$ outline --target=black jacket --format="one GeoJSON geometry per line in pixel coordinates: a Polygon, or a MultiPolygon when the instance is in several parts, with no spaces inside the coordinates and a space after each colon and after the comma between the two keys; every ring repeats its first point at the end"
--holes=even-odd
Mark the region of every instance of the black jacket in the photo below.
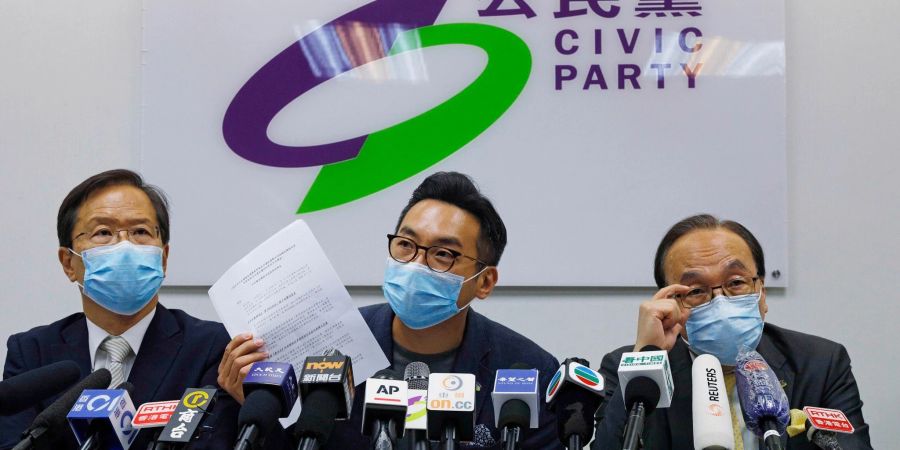
{"type": "MultiPolygon", "coordinates": [[[[801,409],[806,405],[842,410],[857,429],[853,435],[839,435],[839,441],[844,449],[871,449],[868,426],[863,419],[861,401],[847,351],[842,345],[822,338],[785,329],[766,323],[757,349],[781,381],[792,408],[801,409]]],[[[692,395],[691,371],[692,361],[688,346],[679,338],[669,355],[674,385],[673,401],[670,408],[657,410],[647,418],[643,435],[644,449],[675,449],[693,450],[692,395]]],[[[621,449],[627,415],[616,372],[623,353],[632,351],[633,346],[624,346],[604,356],[600,372],[604,376],[607,402],[603,420],[598,426],[596,439],[592,445],[592,450],[605,449],[621,449]]],[[[785,434],[782,439],[788,449],[812,449],[816,448],[806,440],[805,433],[789,440],[785,434]]]]}
{"type": "MultiPolygon", "coordinates": [[[[216,386],[217,368],[229,336],[222,324],[197,319],[179,310],[170,310],[158,304],[155,314],[148,327],[127,380],[134,385],[133,404],[137,407],[144,402],[180,399],[185,389],[191,387],[216,386]]],[[[92,371],[89,349],[87,324],[83,313],[76,313],[51,324],[13,335],[8,340],[3,379],[59,361],[72,360],[80,366],[82,378],[92,371]]],[[[235,441],[238,405],[228,394],[221,391],[213,410],[214,415],[207,418],[203,424],[215,427],[215,431],[206,435],[207,439],[191,448],[230,449],[235,441]]],[[[8,449],[18,443],[21,434],[32,422],[36,415],[52,403],[54,397],[18,414],[0,417],[0,449],[8,449]]],[[[152,436],[151,429],[141,431],[131,448],[145,449],[152,436]]],[[[70,438],[68,444],[56,447],[60,450],[79,449],[70,430],[63,430],[70,438]]]]}

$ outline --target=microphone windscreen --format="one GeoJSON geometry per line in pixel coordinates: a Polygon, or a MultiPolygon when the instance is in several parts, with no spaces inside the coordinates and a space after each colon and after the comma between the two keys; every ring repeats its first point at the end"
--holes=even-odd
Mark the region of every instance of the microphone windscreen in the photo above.
{"type": "Polygon", "coordinates": [[[87,389],[104,389],[108,387],[111,381],[111,373],[106,369],[99,369],[83,379],[67,391],[45,410],[38,414],[32,423],[30,429],[45,428],[54,433],[69,429],[67,418],[68,413],[83,391],[87,389]]]}
{"type": "Polygon", "coordinates": [[[281,411],[281,401],[275,394],[268,390],[257,390],[250,393],[245,399],[244,403],[240,409],[238,419],[238,427],[241,428],[246,425],[257,425],[261,430],[261,435],[264,436],[268,434],[277,422],[281,411]]]}
{"type": "Polygon", "coordinates": [[[133,384],[127,381],[123,381],[125,382],[119,383],[121,384],[114,388],[117,390],[125,390],[128,392],[129,396],[133,397],[135,388],[133,384]]]}
{"type": "Polygon", "coordinates": [[[768,364],[758,352],[753,351],[739,353],[735,370],[736,388],[747,428],[757,436],[763,438],[766,432],[765,423],[771,422],[779,434],[784,434],[790,419],[790,408],[788,399],[778,380],[777,376],[768,364]]]}
{"type": "Polygon", "coordinates": [[[339,405],[342,401],[333,390],[325,389],[312,390],[304,401],[302,410],[294,429],[294,434],[298,441],[304,437],[311,437],[315,438],[320,447],[326,444],[335,425],[335,420],[338,414],[339,405]]]}
{"type": "Polygon", "coordinates": [[[61,392],[78,381],[81,375],[79,367],[75,362],[66,360],[54,363],[25,372],[0,382],[0,415],[8,415],[17,413],[61,392]]]}
{"type": "Polygon", "coordinates": [[[501,407],[497,424],[498,429],[502,429],[507,426],[513,426],[525,429],[529,428],[531,415],[530,407],[524,401],[517,399],[506,400],[501,407]]]}
{"type": "Polygon", "coordinates": [[[626,407],[629,411],[633,405],[638,402],[642,402],[645,410],[645,414],[649,415],[655,410],[660,398],[661,393],[659,387],[655,381],[647,377],[639,376],[629,381],[625,388],[624,397],[626,407]]]}
{"type": "Polygon", "coordinates": [[[424,363],[416,361],[417,362],[412,362],[407,365],[404,371],[404,380],[407,381],[409,389],[428,390],[428,380],[430,373],[429,367],[424,363]]]}

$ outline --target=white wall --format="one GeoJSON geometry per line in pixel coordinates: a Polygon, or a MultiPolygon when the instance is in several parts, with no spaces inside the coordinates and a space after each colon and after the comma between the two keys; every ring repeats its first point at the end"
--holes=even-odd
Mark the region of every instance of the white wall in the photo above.
{"type": "MultiPolygon", "coordinates": [[[[900,113],[900,68],[895,20],[900,14],[900,2],[880,0],[858,4],[834,0],[793,1],[787,3],[789,224],[791,285],[786,291],[770,293],[770,322],[831,338],[849,347],[876,448],[889,448],[891,414],[900,400],[892,375],[900,368],[896,358],[884,356],[894,343],[900,311],[896,283],[900,257],[900,177],[894,175],[900,163],[900,126],[895,125],[900,113]]],[[[119,166],[136,167],[139,136],[140,3],[115,1],[37,3],[25,0],[0,1],[0,147],[3,157],[0,167],[0,286],[3,290],[0,338],[79,310],[78,293],[66,280],[56,262],[55,213],[62,198],[70,188],[92,173],[119,166]]],[[[606,350],[633,340],[636,305],[650,294],[650,289],[577,289],[505,288],[476,308],[539,342],[557,356],[583,355],[597,365],[606,350]]],[[[214,317],[203,288],[163,289],[164,302],[202,317],[214,317]]],[[[355,288],[350,291],[361,305],[378,301],[377,288],[355,288]]],[[[747,197],[756,192],[752,173],[735,181],[746,184],[747,197]]],[[[709,170],[735,165],[728,161],[709,161],[709,170]]],[[[189,213],[176,210],[173,225],[177,234],[178,215],[189,213]]]]}

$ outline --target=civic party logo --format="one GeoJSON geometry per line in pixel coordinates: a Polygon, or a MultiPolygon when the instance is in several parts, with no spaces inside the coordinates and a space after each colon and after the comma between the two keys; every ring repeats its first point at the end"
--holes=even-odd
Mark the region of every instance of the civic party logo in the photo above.
{"type": "MultiPolygon", "coordinates": [[[[222,132],[227,146],[240,157],[265,166],[285,168],[320,167],[320,171],[299,206],[297,214],[327,209],[365,197],[416,175],[464,147],[489,128],[515,103],[531,76],[533,59],[529,45],[513,32],[497,26],[480,23],[456,23],[434,24],[448,0],[376,0],[345,14],[294,41],[255,72],[237,92],[223,115],[222,132]],[[487,65],[476,79],[446,101],[414,117],[375,132],[325,144],[301,146],[282,145],[269,139],[267,129],[277,114],[296,99],[325,82],[366,64],[412,51],[447,45],[474,46],[486,52],[487,65]]],[[[552,72],[552,91],[663,90],[673,86],[693,90],[703,64],[700,60],[703,32],[692,22],[704,15],[699,0],[554,0],[552,6],[555,11],[540,16],[556,25],[541,47],[552,44],[551,54],[562,58],[536,70],[552,72]],[[589,30],[573,26],[584,16],[596,20],[589,30]],[[611,63],[602,60],[612,51],[621,51],[624,59],[611,63]],[[592,64],[575,65],[572,57],[590,55],[592,64]],[[629,28],[618,28],[610,22],[618,18],[633,25],[629,28]],[[650,75],[651,85],[641,81],[643,75],[650,75]],[[639,56],[649,51],[651,60],[639,56]]],[[[485,0],[477,16],[527,22],[539,16],[531,4],[537,0],[485,0]]]]}

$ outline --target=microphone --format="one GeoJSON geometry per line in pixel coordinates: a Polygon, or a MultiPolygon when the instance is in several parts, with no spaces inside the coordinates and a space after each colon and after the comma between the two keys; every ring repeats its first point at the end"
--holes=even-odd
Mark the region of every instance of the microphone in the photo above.
{"type": "Polygon", "coordinates": [[[325,355],[306,357],[300,380],[300,395],[302,402],[301,413],[294,427],[294,438],[299,441],[298,450],[316,450],[328,441],[336,419],[345,420],[350,417],[355,390],[351,359],[337,350],[329,350],[325,355]]]}
{"type": "Polygon", "coordinates": [[[427,404],[428,382],[430,370],[426,363],[419,362],[410,362],[404,370],[404,378],[408,385],[407,393],[408,397],[404,439],[405,447],[411,450],[430,450],[430,444],[427,438],[427,404]]]}
{"type": "Polygon", "coordinates": [[[93,389],[84,391],[75,403],[67,416],[70,426],[82,450],[128,450],[139,432],[130,425],[135,413],[135,408],[130,397],[134,387],[130,382],[123,382],[114,389],[93,389]]]}
{"type": "Polygon", "coordinates": [[[367,380],[365,402],[362,420],[362,435],[372,438],[372,449],[385,450],[394,448],[398,437],[404,434],[408,398],[407,393],[407,383],[399,379],[394,371],[387,369],[383,369],[367,380]]]}
{"type": "Polygon", "coordinates": [[[217,389],[211,386],[207,386],[203,388],[187,388],[180,400],[176,401],[176,406],[169,420],[165,425],[155,443],[155,450],[162,450],[167,448],[184,447],[199,435],[198,430],[204,418],[212,409],[216,400],[217,389]]]}
{"type": "Polygon", "coordinates": [[[67,389],[80,379],[81,375],[79,367],[75,362],[66,360],[57,362],[16,375],[0,382],[0,415],[10,415],[15,414],[32,406],[67,389]]]}
{"type": "MultiPolygon", "coordinates": [[[[290,412],[297,397],[297,382],[293,367],[288,363],[264,361],[253,363],[242,385],[245,396],[245,400],[239,412],[238,421],[239,433],[234,450],[250,450],[256,447],[274,427],[279,417],[286,417],[290,412]]],[[[162,433],[165,437],[166,430],[162,433]]]]}
{"type": "Polygon", "coordinates": [[[764,441],[767,449],[783,449],[780,436],[784,432],[789,422],[789,402],[773,370],[757,351],[740,351],[735,368],[736,387],[746,427],[758,437],[764,441]]]}
{"type": "Polygon", "coordinates": [[[67,414],[79,398],[82,392],[86,390],[105,388],[111,383],[111,373],[106,369],[100,369],[90,374],[68,390],[46,409],[36,416],[29,428],[23,432],[21,440],[12,450],[25,450],[34,448],[38,446],[49,448],[62,445],[61,441],[65,435],[63,433],[68,429],[67,414]]]}
{"type": "Polygon", "coordinates": [[[643,431],[645,418],[657,408],[666,408],[670,406],[674,389],[673,381],[667,353],[655,346],[647,345],[639,352],[629,352],[622,355],[618,371],[618,377],[621,384],[625,406],[630,411],[625,431],[623,449],[633,450],[637,448],[643,431]]]}
{"type": "Polygon", "coordinates": [[[470,441],[474,438],[475,406],[475,375],[471,374],[451,373],[431,373],[429,377],[427,411],[427,430],[428,438],[432,440],[440,440],[443,450],[456,450],[459,441],[470,441]]]}
{"type": "Polygon", "coordinates": [[[788,427],[788,432],[792,437],[804,431],[809,441],[820,448],[828,450],[842,450],[837,438],[837,433],[851,434],[856,430],[843,412],[839,410],[806,406],[802,411],[794,409],[790,411],[792,423],[796,423],[795,418],[800,422],[798,427],[788,427]],[[793,434],[791,428],[799,428],[793,434]]]}
{"type": "Polygon", "coordinates": [[[179,404],[179,400],[171,400],[167,401],[147,402],[139,406],[132,421],[132,427],[139,430],[148,430],[155,429],[153,438],[148,445],[148,449],[152,449],[162,430],[162,428],[166,426],[179,404]]]}
{"type": "Polygon", "coordinates": [[[539,424],[538,414],[539,400],[539,372],[535,369],[528,369],[526,364],[516,363],[509,369],[500,369],[496,371],[494,387],[492,393],[492,401],[494,405],[496,427],[501,430],[501,446],[508,450],[515,450],[519,445],[521,430],[525,428],[537,428],[539,424]]]}
{"type": "Polygon", "coordinates": [[[601,404],[604,385],[602,376],[588,367],[590,364],[587,360],[573,357],[565,360],[550,381],[546,393],[546,400],[551,410],[557,414],[557,430],[560,441],[567,449],[582,449],[591,439],[594,432],[594,415],[601,404]]]}
{"type": "Polygon", "coordinates": [[[724,381],[724,374],[721,364],[714,355],[704,354],[695,358],[692,368],[692,398],[693,438],[695,450],[717,450],[732,449],[734,445],[733,425],[731,419],[729,400],[724,381]]]}

